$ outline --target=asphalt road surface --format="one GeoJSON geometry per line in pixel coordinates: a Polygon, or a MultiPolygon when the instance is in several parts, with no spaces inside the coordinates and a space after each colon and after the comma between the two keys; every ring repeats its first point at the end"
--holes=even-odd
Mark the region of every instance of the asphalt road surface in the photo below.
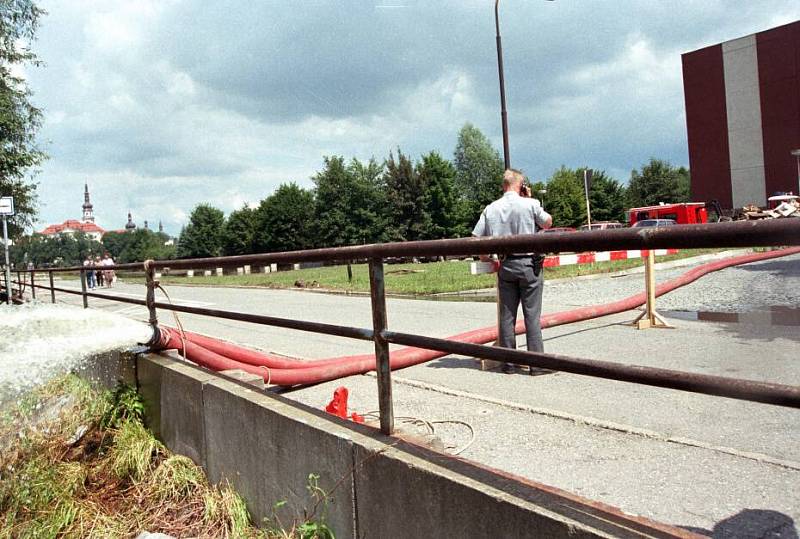
{"type": "MultiPolygon", "coordinates": [[[[797,537],[796,523],[800,515],[800,411],[790,409],[560,373],[533,376],[479,371],[475,359],[452,356],[393,373],[395,415],[429,420],[454,420],[469,423],[475,438],[460,456],[620,507],[625,511],[722,537],[797,537]]],[[[638,315],[635,311],[544,331],[546,351],[574,356],[800,386],[800,255],[722,270],[659,299],[658,306],[676,328],[638,331],[626,324],[638,315]]],[[[369,298],[284,290],[168,286],[173,302],[361,327],[371,328],[369,298]]],[[[274,352],[304,358],[320,358],[373,351],[372,343],[181,314],[185,328],[274,352]]],[[[388,316],[390,329],[439,337],[494,324],[496,306],[491,303],[388,299],[388,316]]],[[[552,312],[618,299],[643,290],[643,275],[635,274],[549,283],[545,289],[544,311],[552,312]]],[[[365,374],[291,392],[288,397],[322,408],[339,385],[349,388],[351,409],[360,413],[378,409],[375,376],[365,374]]],[[[462,423],[437,425],[437,434],[452,452],[470,443],[472,433],[462,423]]],[[[144,308],[92,299],[89,306],[146,320],[144,308]]],[[[112,292],[144,298],[144,286],[119,283],[112,292]]],[[[659,281],[674,277],[688,268],[674,268],[657,272],[659,281]]],[[[79,297],[61,294],[59,300],[79,305],[79,297]]],[[[172,324],[172,314],[160,312],[161,323],[172,324]]],[[[61,284],[78,289],[76,281],[61,284]]]]}

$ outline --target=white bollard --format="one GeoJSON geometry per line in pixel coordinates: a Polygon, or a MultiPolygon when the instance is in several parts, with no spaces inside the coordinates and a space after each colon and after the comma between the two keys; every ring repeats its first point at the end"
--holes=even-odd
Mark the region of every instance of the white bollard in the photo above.
{"type": "Polygon", "coordinates": [[[194,277],[194,270],[189,269],[186,274],[187,278],[191,278],[194,277]]]}
{"type": "Polygon", "coordinates": [[[217,268],[216,269],[216,276],[223,276],[223,268],[219,267],[217,268]]]}
{"type": "Polygon", "coordinates": [[[295,263],[294,265],[293,263],[293,269],[295,270],[299,270],[301,265],[299,263],[295,263]]]}
{"type": "Polygon", "coordinates": [[[251,274],[251,266],[249,265],[244,265],[243,270],[245,275],[247,275],[251,274]]]}
{"type": "Polygon", "coordinates": [[[211,270],[204,270],[203,275],[206,276],[211,276],[212,274],[211,270]]]}
{"type": "Polygon", "coordinates": [[[277,263],[274,263],[270,264],[270,271],[272,272],[276,272],[278,271],[278,267],[277,263]]]}
{"type": "Polygon", "coordinates": [[[237,267],[236,269],[237,275],[244,275],[244,268],[240,267],[237,267]]]}
{"type": "Polygon", "coordinates": [[[262,268],[262,272],[266,274],[271,272],[271,270],[270,266],[263,266],[262,268]]]}

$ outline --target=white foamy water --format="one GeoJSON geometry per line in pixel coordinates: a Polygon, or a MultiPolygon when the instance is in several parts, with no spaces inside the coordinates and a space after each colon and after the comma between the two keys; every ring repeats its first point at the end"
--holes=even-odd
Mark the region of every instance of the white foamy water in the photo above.
{"type": "Polygon", "coordinates": [[[19,306],[0,305],[0,402],[13,397],[21,392],[41,384],[54,377],[78,367],[91,355],[111,350],[129,347],[147,340],[151,335],[149,327],[145,324],[119,315],[71,306],[40,303],[31,303],[19,306]]]}

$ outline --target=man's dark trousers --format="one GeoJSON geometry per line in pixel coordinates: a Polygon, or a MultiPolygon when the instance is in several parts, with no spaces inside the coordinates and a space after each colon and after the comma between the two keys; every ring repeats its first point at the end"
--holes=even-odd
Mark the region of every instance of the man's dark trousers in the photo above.
{"type": "Polygon", "coordinates": [[[518,308],[521,302],[526,327],[527,351],[543,352],[543,346],[540,321],[544,280],[541,266],[537,276],[534,267],[534,259],[530,256],[525,257],[509,257],[501,263],[498,278],[500,312],[499,345],[505,348],[516,348],[516,338],[514,328],[516,324],[518,308]]]}

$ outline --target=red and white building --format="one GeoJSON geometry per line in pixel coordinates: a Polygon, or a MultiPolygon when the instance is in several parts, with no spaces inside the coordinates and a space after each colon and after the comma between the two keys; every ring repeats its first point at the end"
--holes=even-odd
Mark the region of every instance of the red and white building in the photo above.
{"type": "Polygon", "coordinates": [[[88,188],[88,184],[85,184],[84,201],[82,208],[82,220],[67,220],[60,224],[51,224],[40,232],[44,235],[59,235],[61,234],[72,235],[78,232],[82,232],[91,238],[99,242],[106,231],[95,223],[95,219],[93,215],[93,206],[90,201],[90,197],[88,188]]]}
{"type": "Polygon", "coordinates": [[[798,158],[790,153],[800,148],[800,20],[789,24],[683,54],[682,60],[691,179],[692,199],[698,201],[718,200],[724,208],[736,208],[750,203],[765,207],[769,196],[776,192],[798,192],[798,158]]]}

